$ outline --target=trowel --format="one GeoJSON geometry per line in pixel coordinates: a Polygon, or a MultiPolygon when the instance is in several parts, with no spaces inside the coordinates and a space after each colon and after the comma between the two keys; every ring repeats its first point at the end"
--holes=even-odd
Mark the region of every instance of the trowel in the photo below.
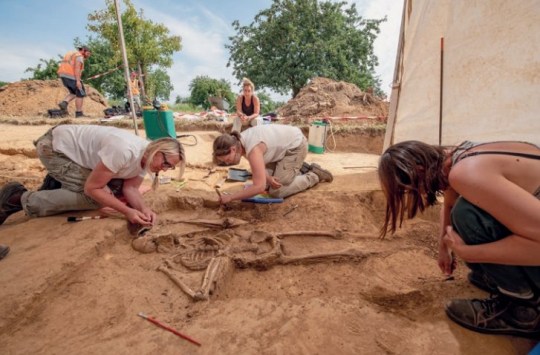
{"type": "Polygon", "coordinates": [[[237,181],[244,182],[248,180],[252,175],[249,171],[245,169],[229,168],[228,172],[227,181],[237,181]]]}

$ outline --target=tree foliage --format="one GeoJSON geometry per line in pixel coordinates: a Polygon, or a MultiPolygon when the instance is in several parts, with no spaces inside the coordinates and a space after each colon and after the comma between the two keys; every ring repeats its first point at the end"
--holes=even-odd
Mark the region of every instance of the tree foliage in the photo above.
{"type": "Polygon", "coordinates": [[[35,68],[29,67],[24,71],[26,72],[33,73],[30,79],[35,80],[49,80],[58,78],[57,72],[61,58],[59,60],[51,59],[47,60],[40,57],[40,62],[35,68]]]}
{"type": "Polygon", "coordinates": [[[375,75],[375,66],[379,63],[373,52],[373,44],[379,31],[379,24],[387,19],[374,20],[364,19],[358,15],[355,5],[345,8],[346,2],[340,2],[309,0],[273,0],[271,7],[258,13],[250,25],[242,26],[235,20],[232,25],[237,34],[229,38],[231,43],[225,46],[231,52],[227,66],[232,66],[235,78],[249,77],[257,86],[269,88],[281,94],[288,94],[291,90],[294,98],[312,77],[321,76],[353,83],[363,89],[372,87],[376,90],[380,89],[380,81],[375,75]]]}
{"type": "Polygon", "coordinates": [[[153,94],[148,97],[153,97],[158,99],[162,101],[168,101],[170,97],[170,94],[173,89],[173,85],[171,83],[169,75],[163,70],[159,68],[152,71],[146,81],[146,91],[153,94]]]}
{"type": "MultiPolygon", "coordinates": [[[[176,52],[181,50],[181,37],[169,35],[169,29],[161,24],[157,24],[145,18],[142,9],[138,14],[130,0],[122,0],[126,8],[121,14],[125,43],[128,61],[133,68],[140,64],[142,69],[145,85],[148,80],[152,80],[146,89],[147,96],[168,99],[173,88],[168,75],[163,69],[171,67],[173,63],[172,55],[176,52]],[[156,75],[156,79],[151,79],[152,75],[156,75]],[[164,82],[158,83],[158,78],[164,82]]],[[[87,26],[88,30],[95,33],[107,43],[112,53],[107,59],[110,68],[122,63],[122,57],[120,46],[118,26],[115,7],[113,0],[105,0],[106,9],[96,11],[88,15],[89,24],[87,26]]],[[[114,87],[114,96],[120,95],[117,83],[112,83],[110,88],[114,87]]],[[[125,81],[122,88],[122,96],[125,92],[125,81]]]]}
{"type": "Polygon", "coordinates": [[[221,97],[227,100],[231,106],[234,106],[236,97],[232,92],[229,84],[225,79],[216,80],[218,79],[213,79],[207,76],[196,76],[191,82],[189,86],[191,95],[190,96],[190,103],[196,106],[201,106],[207,110],[210,106],[208,99],[211,96],[221,97]]]}
{"type": "Polygon", "coordinates": [[[259,99],[260,103],[260,114],[262,115],[268,113],[273,112],[279,107],[284,105],[284,103],[282,102],[277,102],[272,100],[269,94],[264,91],[261,91],[256,94],[259,99]]]}

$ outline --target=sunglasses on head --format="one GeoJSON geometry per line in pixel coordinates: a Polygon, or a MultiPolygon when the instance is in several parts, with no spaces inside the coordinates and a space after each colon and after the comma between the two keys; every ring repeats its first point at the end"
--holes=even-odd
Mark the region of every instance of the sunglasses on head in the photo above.
{"type": "Polygon", "coordinates": [[[166,157],[165,153],[161,152],[162,156],[163,156],[163,160],[162,167],[164,169],[174,170],[175,168],[175,166],[168,161],[166,157]]]}

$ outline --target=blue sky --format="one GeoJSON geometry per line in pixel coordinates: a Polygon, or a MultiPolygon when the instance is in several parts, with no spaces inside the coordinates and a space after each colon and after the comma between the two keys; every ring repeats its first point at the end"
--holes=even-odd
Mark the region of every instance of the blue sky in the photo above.
{"type": "MultiPolygon", "coordinates": [[[[233,77],[231,68],[226,67],[229,54],[224,46],[230,36],[235,34],[230,23],[238,19],[241,25],[249,25],[257,13],[271,5],[272,0],[132,0],[137,10],[142,9],[146,18],[167,26],[172,34],[182,36],[182,50],[174,55],[174,64],[168,71],[174,88],[170,101],[177,95],[189,96],[188,86],[192,79],[199,75],[206,75],[210,77],[229,81],[234,91],[240,90],[238,81],[233,77]]],[[[37,66],[40,58],[51,59],[72,49],[73,39],[77,37],[84,41],[89,34],[86,28],[88,14],[96,10],[105,8],[105,2],[98,0],[0,0],[0,81],[14,82],[30,76],[24,72],[26,68],[37,66]]],[[[376,72],[382,82],[382,90],[389,93],[392,79],[396,54],[403,2],[399,0],[348,0],[355,3],[360,14],[365,18],[380,18],[387,16],[389,20],[381,25],[381,32],[375,44],[375,52],[380,60],[376,72]]],[[[273,99],[285,101],[291,97],[272,94],[273,99]]],[[[122,8],[124,2],[119,0],[122,8]]]]}

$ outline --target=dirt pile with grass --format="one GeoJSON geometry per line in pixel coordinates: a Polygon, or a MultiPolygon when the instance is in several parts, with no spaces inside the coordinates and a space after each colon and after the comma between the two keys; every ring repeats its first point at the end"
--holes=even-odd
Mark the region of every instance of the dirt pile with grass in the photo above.
{"type": "Polygon", "coordinates": [[[282,107],[278,111],[279,115],[290,121],[307,123],[314,118],[322,118],[329,117],[337,119],[358,118],[370,118],[385,121],[388,115],[388,109],[389,103],[369,92],[364,92],[354,84],[321,77],[316,77],[310,83],[300,90],[297,96],[289,101],[282,107]]]}
{"type": "MultiPolygon", "coordinates": [[[[9,117],[48,117],[48,109],[58,109],[58,103],[67,95],[68,91],[62,84],[60,80],[24,80],[26,81],[15,82],[4,86],[0,88],[0,116],[9,117]]],[[[107,100],[95,89],[88,85],[85,85],[87,96],[84,100],[83,110],[86,115],[93,117],[103,117],[103,110],[108,107],[107,100]]],[[[73,100],[68,107],[69,116],[74,116],[75,112],[75,104],[73,100]]]]}

